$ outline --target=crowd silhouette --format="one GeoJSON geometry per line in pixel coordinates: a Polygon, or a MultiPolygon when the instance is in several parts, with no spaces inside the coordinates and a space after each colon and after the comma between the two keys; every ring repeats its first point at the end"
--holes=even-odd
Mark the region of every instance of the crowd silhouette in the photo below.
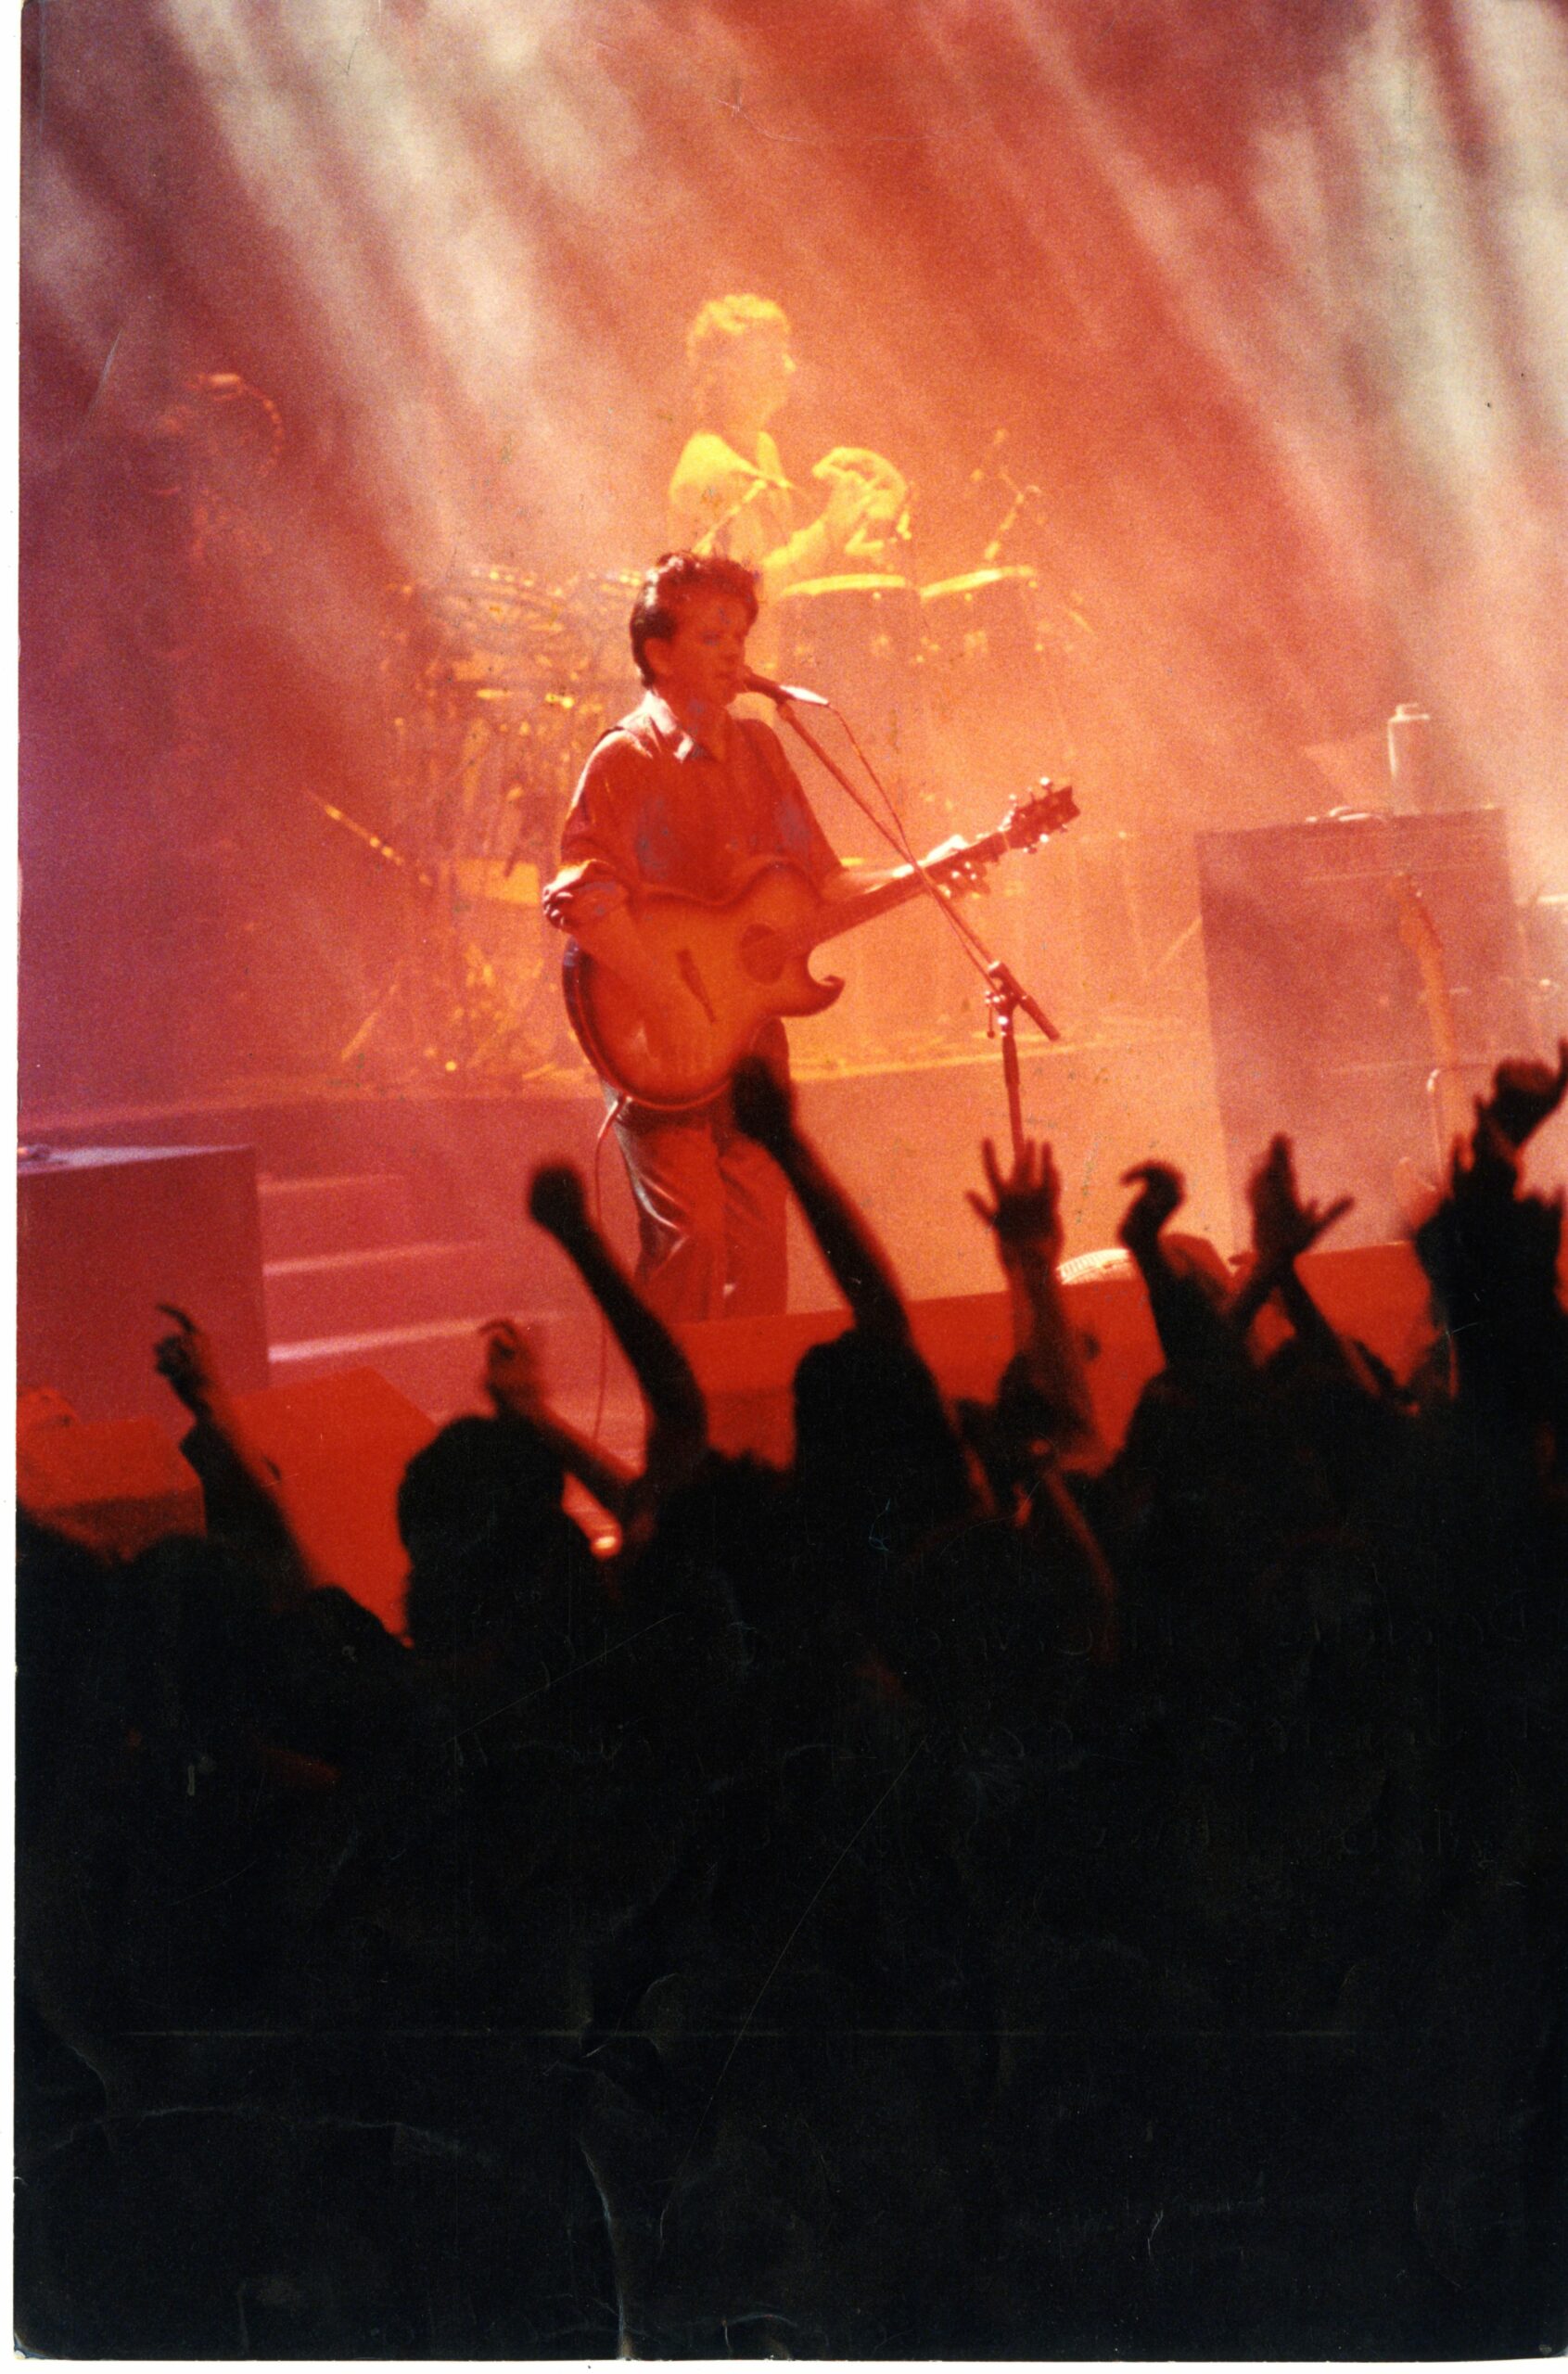
{"type": "Polygon", "coordinates": [[[1252,1179],[1253,1256],[1234,1272],[1172,1230],[1183,1188],[1166,1164],[1138,1168],[1121,1232],[1153,1308],[1164,1359],[1119,1445],[1097,1439],[1087,1358],[1060,1286],[1059,1180],[1045,1147],[1004,1168],[988,1145],[974,1202],[1011,1293],[1017,1349],[989,1404],[948,1405],[915,1347],[891,1264],[763,1066],[736,1079],[737,1121],[780,1166],[850,1310],[846,1332],[801,1359],[788,1468],[716,1452],[692,1369],[603,1242],[569,1168],[537,1173],[528,1207],[576,1266],[631,1365],[648,1410],[641,1469],[616,1462],[554,1413],[527,1341],[505,1321],[484,1332],[489,1415],[457,1418],[406,1469],[397,1502],[409,1574],[402,1638],[314,1571],[192,1316],[173,1309],[156,1360],[188,1412],[209,1526],[117,1564],[23,1518],[18,1583],[18,2324],[30,2349],[60,2355],[512,2356],[1526,2355],[1563,2347],[1564,1593],[1568,1579],[1568,1318],[1557,1284],[1563,1209],[1523,1188],[1523,1149],[1568,1091],[1568,1042],[1556,1065],[1504,1065],[1413,1241],[1433,1289],[1432,1351],[1408,1379],[1328,1323],[1295,1265],[1344,1207],[1306,1203],[1281,1139],[1252,1179]],[[620,1547],[600,1553],[563,1501],[568,1475],[613,1518],[620,1547]]]}

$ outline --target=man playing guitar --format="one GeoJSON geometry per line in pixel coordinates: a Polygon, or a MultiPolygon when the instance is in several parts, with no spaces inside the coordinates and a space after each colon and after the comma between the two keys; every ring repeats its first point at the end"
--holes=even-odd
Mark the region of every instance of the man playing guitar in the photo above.
{"type": "Polygon", "coordinates": [[[784,1181],[766,1155],[734,1128],[728,1084],[742,1055],[756,1051],[783,1074],[788,1064],[782,1016],[818,1013],[836,998],[843,983],[812,976],[807,960],[814,948],[924,890],[957,896],[1008,849],[1027,848],[1077,813],[1066,787],[1016,806],[998,832],[969,843],[954,838],[922,861],[874,872],[843,867],[827,842],[776,736],[763,722],[729,714],[747,683],[746,640],[759,608],[754,574],[728,556],[668,553],[645,576],[631,614],[631,645],[647,696],[591,753],[563,831],[561,870],[543,893],[546,917],[571,937],[565,967],[568,1010],[579,1037],[604,1080],[638,1211],[642,1249],[638,1278],[651,1304],[668,1320],[779,1313],[786,1305],[784,1181]]]}
{"type": "MultiPolygon", "coordinates": [[[[633,657],[648,695],[594,747],[563,829],[561,870],[543,893],[546,916],[634,993],[676,1064],[703,1039],[708,1017],[678,970],[672,976],[644,945],[632,910],[638,892],[653,887],[719,903],[759,858],[788,858],[823,899],[866,879],[840,867],[773,731],[761,721],[728,714],[745,685],[746,639],[758,613],[754,575],[724,556],[669,554],[646,575],[630,620],[633,657]]],[[[785,1193],[782,1177],[762,1151],[734,1130],[726,1089],[695,1110],[669,1114],[621,1098],[615,1126],[637,1206],[642,1249],[638,1281],[650,1302],[667,1320],[772,1313],[785,1308],[785,1193]]],[[[781,1066],[788,1061],[784,1028],[776,1019],[760,1032],[757,1050],[781,1066]]]]}

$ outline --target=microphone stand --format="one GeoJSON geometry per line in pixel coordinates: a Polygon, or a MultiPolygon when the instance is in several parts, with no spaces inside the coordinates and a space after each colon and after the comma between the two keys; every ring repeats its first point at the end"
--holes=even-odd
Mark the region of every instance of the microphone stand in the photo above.
{"type": "MultiPolygon", "coordinates": [[[[967,952],[987,983],[988,1033],[1000,1039],[1012,1145],[1015,1162],[1022,1158],[1026,1142],[1023,1123],[1020,1062],[1016,1045],[1015,1016],[1020,1007],[1049,1041],[1059,1042],[1062,1033],[1004,961],[994,956],[968,918],[960,914],[907,845],[902,849],[920,882],[950,925],[967,944],[967,952]]],[[[785,698],[775,703],[780,714],[859,808],[891,839],[848,777],[798,715],[796,703],[785,698]]],[[[886,795],[862,752],[861,760],[886,799],[886,795]]]]}
{"type": "Polygon", "coordinates": [[[1020,1061],[1016,1044],[1014,1016],[1020,1006],[1051,1042],[1059,1041],[1061,1034],[1003,960],[992,959],[985,967],[988,987],[988,1031],[1000,1039],[1012,1143],[1015,1163],[1023,1157],[1026,1142],[1023,1123],[1020,1061]]]}

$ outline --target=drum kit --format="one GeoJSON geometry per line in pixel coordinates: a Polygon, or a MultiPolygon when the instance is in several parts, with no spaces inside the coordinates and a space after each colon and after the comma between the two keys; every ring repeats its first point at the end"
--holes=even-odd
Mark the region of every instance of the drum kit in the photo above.
{"type": "MultiPolygon", "coordinates": [[[[578,1060],[562,1020],[552,936],[540,913],[539,889],[555,867],[562,825],[587,752],[637,695],[626,633],[638,572],[585,573],[557,584],[511,568],[484,565],[454,569],[440,581],[389,588],[381,672],[389,798],[388,837],[426,891],[414,950],[345,1053],[357,1063],[418,964],[433,980],[410,1048],[417,1066],[451,1074],[532,1069],[578,1060]]],[[[1047,616],[1035,569],[990,565],[922,587],[902,575],[868,570],[792,584],[776,600],[772,623],[782,675],[822,690],[844,712],[913,834],[968,823],[945,779],[975,772],[974,743],[998,713],[1035,715],[1048,670],[1047,616]]],[[[832,836],[850,857],[878,854],[856,846],[857,821],[834,812],[832,836]]],[[[866,1006],[873,1038],[879,1034],[874,987],[866,1006]]]]}
{"type": "Polygon", "coordinates": [[[343,1055],[355,1067],[391,1021],[398,1053],[425,1073],[512,1075],[577,1059],[561,1015],[549,932],[540,911],[540,886],[555,869],[561,825],[587,750],[627,705],[633,683],[625,628],[639,576],[608,572],[553,584],[527,571],[486,564],[453,569],[440,581],[389,587],[384,619],[381,678],[389,822],[387,837],[420,896],[410,914],[411,948],[343,1055]]]}

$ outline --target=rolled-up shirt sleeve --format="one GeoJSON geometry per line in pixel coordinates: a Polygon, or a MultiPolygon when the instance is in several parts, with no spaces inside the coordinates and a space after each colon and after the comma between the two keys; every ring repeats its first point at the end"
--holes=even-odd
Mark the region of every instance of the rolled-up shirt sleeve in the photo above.
{"type": "Polygon", "coordinates": [[[542,895],[546,920],[567,933],[625,904],[642,876],[634,844],[636,817],[646,797],[649,762],[628,735],[612,732],[591,755],[574,797],[562,835],[561,866],[542,895]]]}

